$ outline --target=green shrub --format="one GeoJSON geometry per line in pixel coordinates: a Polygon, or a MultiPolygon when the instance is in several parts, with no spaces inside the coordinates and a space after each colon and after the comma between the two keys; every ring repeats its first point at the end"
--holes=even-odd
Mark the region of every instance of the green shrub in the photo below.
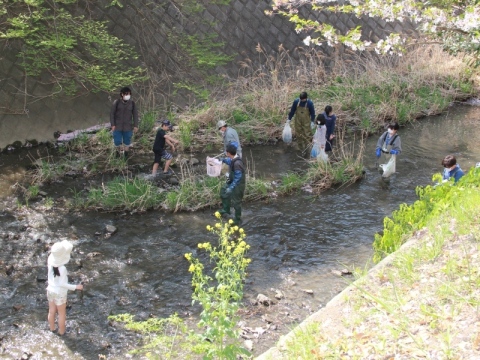
{"type": "Polygon", "coordinates": [[[435,186],[417,187],[416,192],[419,199],[411,205],[401,204],[399,209],[393,212],[391,218],[386,217],[384,220],[384,229],[382,234],[376,234],[373,245],[375,253],[373,260],[377,262],[385,256],[397,250],[413,232],[427,225],[428,221],[433,217],[437,216],[453,205],[474,198],[479,198],[480,176],[480,169],[473,168],[455,184],[451,181],[445,183],[441,182],[442,176],[439,174],[434,175],[433,181],[441,181],[435,186]]]}

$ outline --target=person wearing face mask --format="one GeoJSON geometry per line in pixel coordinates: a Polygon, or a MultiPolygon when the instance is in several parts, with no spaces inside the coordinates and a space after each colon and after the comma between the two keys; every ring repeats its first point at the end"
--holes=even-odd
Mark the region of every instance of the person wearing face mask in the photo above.
{"type": "Polygon", "coordinates": [[[238,134],[236,130],[232,128],[227,125],[226,121],[222,120],[221,120],[217,122],[217,128],[220,132],[222,134],[224,146],[224,152],[226,156],[226,153],[227,147],[230,143],[236,147],[236,154],[240,158],[242,158],[242,148],[240,143],[238,134]]]}
{"type": "Polygon", "coordinates": [[[306,92],[302,92],[298,98],[294,100],[290,111],[288,115],[287,122],[289,124],[295,115],[295,131],[298,143],[299,150],[305,154],[312,141],[312,131],[315,127],[315,111],[313,102],[308,98],[308,94],[306,92]]]}
{"type": "Polygon", "coordinates": [[[131,98],[131,90],[127,87],[123,87],[120,92],[120,99],[115,100],[111,108],[110,117],[111,128],[113,135],[114,143],[117,149],[117,154],[121,154],[122,150],[124,152],[125,159],[128,159],[132,135],[138,131],[138,125],[139,121],[138,116],[138,111],[135,103],[131,98]]]}
{"type": "Polygon", "coordinates": [[[386,132],[383,133],[379,138],[377,142],[376,151],[376,157],[380,158],[382,153],[389,155],[396,155],[400,154],[402,150],[401,145],[401,141],[400,137],[397,133],[399,126],[397,122],[389,124],[386,132]]]}
{"type": "Polygon", "coordinates": [[[448,155],[443,159],[441,164],[444,166],[443,179],[444,182],[448,181],[449,179],[453,177],[454,179],[454,183],[458,182],[458,180],[465,174],[457,163],[456,157],[452,155],[448,155]]]}

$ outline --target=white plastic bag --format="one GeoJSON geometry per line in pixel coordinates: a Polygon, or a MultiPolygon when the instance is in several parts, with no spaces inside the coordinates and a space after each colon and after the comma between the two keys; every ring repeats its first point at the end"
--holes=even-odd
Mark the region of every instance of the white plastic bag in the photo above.
{"type": "Polygon", "coordinates": [[[396,169],[396,155],[392,155],[390,159],[387,164],[381,164],[380,167],[383,171],[382,177],[386,178],[395,173],[396,169]]]}
{"type": "Polygon", "coordinates": [[[287,145],[288,144],[292,142],[292,131],[289,123],[287,122],[284,127],[282,135],[283,143],[284,141],[287,145]]]}
{"type": "Polygon", "coordinates": [[[211,177],[216,177],[220,176],[222,167],[222,162],[219,160],[215,158],[207,157],[206,161],[207,165],[207,174],[211,177]]]}
{"type": "Polygon", "coordinates": [[[317,156],[317,161],[322,162],[328,162],[328,155],[326,153],[324,148],[321,148],[320,151],[317,156]]]}

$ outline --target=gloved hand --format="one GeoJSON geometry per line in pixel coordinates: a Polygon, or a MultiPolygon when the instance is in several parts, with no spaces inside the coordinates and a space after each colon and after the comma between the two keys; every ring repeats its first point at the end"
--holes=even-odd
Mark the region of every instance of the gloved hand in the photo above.
{"type": "Polygon", "coordinates": [[[311,128],[312,130],[315,129],[316,125],[315,127],[315,122],[312,121],[311,124],[311,128]]]}
{"type": "Polygon", "coordinates": [[[231,189],[230,187],[226,189],[225,192],[226,195],[229,196],[231,195],[233,190],[232,191],[232,187],[231,189]]]}
{"type": "Polygon", "coordinates": [[[382,149],[378,148],[376,150],[376,157],[379,158],[380,158],[381,154],[381,150],[382,149]]]}
{"type": "Polygon", "coordinates": [[[391,150],[390,153],[391,155],[395,155],[399,154],[399,151],[395,150],[391,150]]]}

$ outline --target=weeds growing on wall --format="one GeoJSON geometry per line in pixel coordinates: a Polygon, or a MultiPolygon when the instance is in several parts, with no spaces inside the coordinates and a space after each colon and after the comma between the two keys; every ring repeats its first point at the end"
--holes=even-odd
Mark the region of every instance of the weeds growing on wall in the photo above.
{"type": "Polygon", "coordinates": [[[466,201],[470,202],[472,198],[478,198],[480,183],[480,168],[473,168],[455,184],[451,181],[443,183],[441,174],[435,174],[432,180],[438,184],[424,187],[417,187],[416,191],[419,198],[413,205],[402,204],[399,209],[393,212],[391,218],[387,217],[384,220],[384,227],[383,234],[376,234],[373,246],[375,251],[374,258],[377,262],[387,255],[397,250],[413,232],[420,229],[425,226],[431,218],[437,217],[447,209],[451,207],[466,201]]]}

